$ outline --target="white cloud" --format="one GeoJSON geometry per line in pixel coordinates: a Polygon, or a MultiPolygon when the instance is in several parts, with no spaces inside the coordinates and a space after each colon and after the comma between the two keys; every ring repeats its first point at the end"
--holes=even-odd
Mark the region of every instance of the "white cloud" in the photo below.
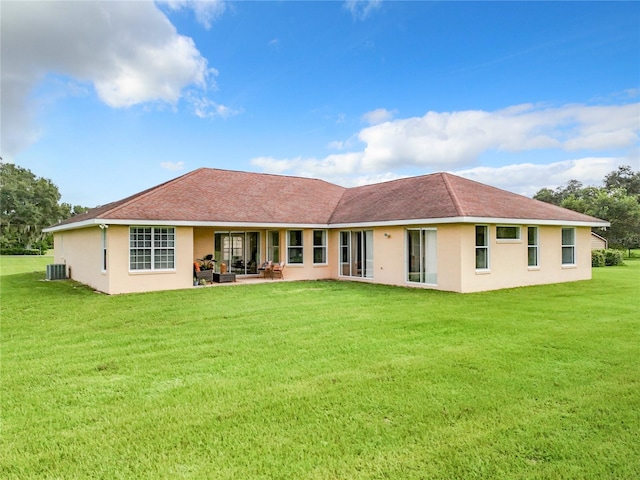
{"type": "MultiPolygon", "coordinates": [[[[638,158],[620,157],[588,157],[544,164],[523,163],[497,167],[482,166],[468,169],[450,171],[453,174],[530,197],[544,187],[554,189],[574,179],[586,185],[600,186],[607,173],[617,169],[619,165],[638,164],[638,158]]],[[[351,154],[350,158],[339,155],[327,157],[323,160],[298,158],[283,160],[266,157],[253,159],[251,163],[269,173],[280,174],[292,174],[298,176],[323,179],[344,186],[359,186],[383,182],[408,177],[394,172],[386,172],[374,174],[358,174],[354,167],[363,159],[357,154],[351,154]]]]}
{"type": "Polygon", "coordinates": [[[201,118],[211,118],[215,117],[228,118],[242,113],[242,109],[235,109],[218,103],[202,95],[190,94],[188,96],[189,101],[192,106],[195,115],[201,118]]]}
{"type": "Polygon", "coordinates": [[[296,157],[291,159],[277,159],[270,157],[258,157],[251,160],[251,164],[260,168],[265,172],[277,174],[292,174],[305,177],[332,179],[337,182],[337,178],[352,176],[357,170],[362,158],[362,153],[349,153],[343,154],[330,155],[322,159],[296,157]]]}
{"type": "Polygon", "coordinates": [[[531,196],[545,186],[556,187],[573,178],[586,184],[600,184],[605,174],[624,164],[638,165],[638,143],[640,103],[623,105],[602,106],[569,105],[557,107],[537,107],[533,105],[518,105],[495,111],[429,112],[422,117],[395,120],[362,129],[357,136],[362,148],[349,152],[345,152],[347,146],[353,147],[353,137],[346,142],[334,141],[328,147],[342,151],[322,158],[308,158],[278,159],[261,157],[252,161],[254,165],[272,173],[284,173],[321,178],[344,185],[371,183],[401,177],[394,172],[407,167],[421,171],[448,170],[479,181],[531,196]],[[516,153],[543,149],[554,150],[554,158],[561,152],[585,151],[589,156],[547,164],[517,164],[504,167],[473,167],[482,155],[503,151],[516,153]],[[598,151],[609,152],[616,151],[629,156],[597,156],[598,151]]]}
{"type": "Polygon", "coordinates": [[[543,187],[554,189],[565,184],[570,180],[578,180],[585,185],[600,186],[606,174],[616,169],[621,165],[628,164],[629,158],[615,157],[589,157],[545,164],[515,164],[499,167],[479,167],[451,172],[457,175],[473,180],[527,196],[532,196],[543,187]]]}
{"type": "Polygon", "coordinates": [[[371,13],[381,7],[382,0],[345,0],[344,4],[344,8],[350,12],[354,19],[359,20],[363,20],[367,18],[371,13]]]}
{"type": "Polygon", "coordinates": [[[360,186],[373,184],[385,182],[407,177],[407,175],[401,175],[391,172],[381,174],[357,176],[351,179],[347,182],[341,184],[351,186],[360,186]]]}
{"type": "Polygon", "coordinates": [[[162,0],[157,3],[165,4],[173,10],[189,9],[193,10],[197,21],[199,23],[207,29],[210,29],[213,22],[223,14],[226,9],[226,2],[219,0],[162,0]]]}
{"type": "Polygon", "coordinates": [[[176,171],[183,170],[184,168],[184,164],[183,160],[178,162],[161,162],[160,166],[162,167],[160,168],[166,169],[172,171],[176,171]]]}
{"type": "Polygon", "coordinates": [[[386,169],[411,166],[446,167],[473,164],[481,154],[490,151],[506,151],[515,152],[553,148],[567,151],[584,150],[602,150],[630,147],[638,142],[640,103],[623,105],[603,106],[568,105],[554,108],[542,108],[531,105],[520,105],[492,112],[483,111],[429,112],[423,116],[397,120],[365,128],[359,132],[359,138],[365,145],[362,167],[368,171],[381,171],[386,169]]]}
{"type": "Polygon", "coordinates": [[[160,102],[175,105],[188,87],[204,90],[211,86],[214,72],[195,46],[192,39],[178,34],[175,28],[152,1],[119,2],[57,2],[53,1],[19,2],[3,2],[1,23],[3,48],[2,57],[2,127],[3,153],[12,154],[29,145],[35,138],[34,117],[27,112],[34,109],[28,99],[35,86],[51,73],[93,85],[100,100],[112,107],[125,107],[148,102],[160,102]]]}
{"type": "Polygon", "coordinates": [[[301,162],[301,158],[295,158],[290,160],[284,159],[279,160],[271,157],[258,157],[251,160],[252,164],[260,168],[267,173],[280,174],[294,170],[301,162]]]}
{"type": "Polygon", "coordinates": [[[393,111],[390,111],[383,108],[380,108],[363,114],[361,118],[363,122],[373,125],[379,124],[385,122],[392,120],[395,114],[393,111]]]}

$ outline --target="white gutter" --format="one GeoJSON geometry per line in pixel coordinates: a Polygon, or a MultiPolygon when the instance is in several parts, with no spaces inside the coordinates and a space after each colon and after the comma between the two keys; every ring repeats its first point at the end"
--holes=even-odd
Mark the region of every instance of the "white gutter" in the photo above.
{"type": "Polygon", "coordinates": [[[485,217],[446,217],[444,218],[416,219],[398,220],[378,222],[345,223],[341,224],[331,224],[329,228],[347,228],[353,226],[365,227],[386,226],[421,225],[450,224],[460,223],[471,224],[530,225],[561,226],[573,226],[606,227],[610,226],[610,223],[605,221],[597,222],[580,221],[528,219],[485,217]]]}
{"type": "Polygon", "coordinates": [[[52,226],[42,230],[46,233],[50,233],[98,226],[113,225],[136,226],[214,227],[255,228],[306,228],[325,229],[378,227],[393,226],[451,224],[459,223],[472,224],[482,224],[560,226],[593,227],[607,227],[611,224],[605,221],[597,222],[557,220],[522,219],[486,217],[444,217],[446,218],[413,219],[371,222],[364,222],[332,224],[308,224],[286,223],[197,221],[190,221],[107,219],[96,218],[74,223],[52,226]]]}

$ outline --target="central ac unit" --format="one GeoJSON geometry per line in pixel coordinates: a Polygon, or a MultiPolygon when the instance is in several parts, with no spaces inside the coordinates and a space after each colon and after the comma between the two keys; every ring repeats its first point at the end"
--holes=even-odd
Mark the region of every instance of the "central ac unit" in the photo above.
{"type": "Polygon", "coordinates": [[[67,278],[66,269],[66,264],[50,264],[46,266],[46,276],[47,280],[58,280],[67,278]]]}

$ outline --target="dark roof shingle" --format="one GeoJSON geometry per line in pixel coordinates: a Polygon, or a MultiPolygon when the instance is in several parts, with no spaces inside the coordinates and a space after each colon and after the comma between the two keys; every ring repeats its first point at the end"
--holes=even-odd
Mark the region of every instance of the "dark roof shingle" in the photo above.
{"type": "Polygon", "coordinates": [[[316,179],[205,168],[204,167],[119,201],[98,207],[60,223],[55,227],[95,219],[107,220],[162,221],[311,225],[374,223],[469,217],[599,223],[608,223],[598,219],[447,173],[438,173],[352,188],[346,188],[316,179]]]}
{"type": "Polygon", "coordinates": [[[377,222],[464,217],[474,217],[503,219],[550,220],[584,222],[598,222],[599,219],[483,184],[447,173],[437,173],[428,175],[406,178],[378,184],[352,188],[346,191],[331,218],[331,223],[342,224],[348,223],[377,222]]]}

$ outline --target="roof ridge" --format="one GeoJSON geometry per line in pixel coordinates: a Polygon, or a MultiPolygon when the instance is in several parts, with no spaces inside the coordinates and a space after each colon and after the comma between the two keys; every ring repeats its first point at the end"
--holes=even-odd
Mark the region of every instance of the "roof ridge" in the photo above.
{"type": "Polygon", "coordinates": [[[131,203],[145,197],[154,192],[165,189],[169,184],[172,184],[178,181],[191,176],[204,169],[204,167],[202,167],[175,178],[169,180],[165,182],[155,186],[149,188],[131,196],[126,198],[120,203],[116,206],[103,212],[103,216],[105,215],[112,214],[123,208],[127,206],[131,203]]]}
{"type": "Polygon", "coordinates": [[[445,172],[441,172],[440,174],[443,180],[443,182],[447,190],[457,212],[459,216],[464,216],[464,212],[460,201],[457,196],[455,191],[449,180],[449,175],[445,172]]]}
{"type": "Polygon", "coordinates": [[[341,204],[343,199],[347,194],[353,187],[343,187],[343,189],[341,193],[340,192],[340,197],[333,207],[329,216],[328,220],[328,224],[332,224],[334,218],[337,214],[338,210],[338,208],[341,204]]]}
{"type": "Polygon", "coordinates": [[[342,188],[343,190],[348,188],[321,178],[310,177],[306,176],[298,175],[288,175],[280,173],[264,172],[254,172],[242,170],[236,170],[223,168],[207,167],[202,167],[197,170],[217,171],[222,172],[232,173],[236,174],[237,173],[247,175],[251,175],[268,176],[282,178],[286,178],[297,179],[301,180],[312,181],[342,188]]]}

